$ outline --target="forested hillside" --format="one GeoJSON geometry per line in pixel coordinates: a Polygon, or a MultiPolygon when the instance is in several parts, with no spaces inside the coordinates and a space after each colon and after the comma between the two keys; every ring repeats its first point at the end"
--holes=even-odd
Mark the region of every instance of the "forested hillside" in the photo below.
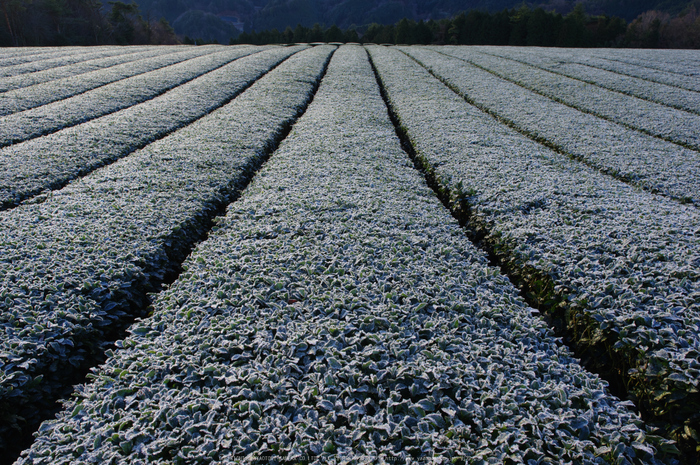
{"type": "MultiPolygon", "coordinates": [[[[246,33],[277,30],[281,33],[289,27],[293,30],[298,25],[310,29],[318,23],[321,32],[333,26],[346,30],[356,29],[362,35],[370,24],[387,25],[397,24],[402,19],[417,22],[453,18],[460,12],[476,11],[493,15],[509,10],[511,16],[525,5],[533,12],[539,8],[549,13],[558,13],[564,17],[571,14],[578,3],[590,17],[604,16],[620,18],[631,24],[637,18],[639,23],[631,34],[629,43],[638,46],[651,46],[675,44],[688,48],[695,40],[681,40],[678,35],[688,35],[689,24],[670,24],[673,18],[688,11],[690,6],[695,4],[700,11],[700,0],[546,0],[524,2],[517,0],[289,0],[136,0],[145,17],[158,18],[162,17],[169,21],[179,35],[226,43],[230,37],[236,38],[242,30],[246,33]],[[664,24],[671,38],[664,40],[662,31],[664,24]]],[[[489,43],[512,43],[507,33],[500,32],[499,39],[489,43]]],[[[605,32],[599,46],[611,42],[605,32]]],[[[685,22],[695,23],[696,15],[686,16],[685,22]]],[[[437,34],[437,41],[442,43],[445,32],[437,34]]],[[[527,42],[524,37],[513,43],[527,42]]],[[[482,29],[489,25],[479,24],[482,29]]],[[[317,27],[315,36],[320,35],[317,27]]],[[[553,39],[544,42],[557,42],[553,39]]],[[[700,30],[700,23],[695,28],[700,30]]]]}
{"type": "Polygon", "coordinates": [[[2,17],[0,21],[0,46],[86,45],[111,44],[119,45],[140,44],[171,44],[177,42],[177,37],[167,21],[154,17],[143,18],[139,11],[138,5],[134,3],[110,2],[106,6],[97,0],[0,0],[2,17]]]}
{"type": "Polygon", "coordinates": [[[404,18],[395,24],[383,25],[374,23],[358,32],[353,26],[343,30],[334,25],[324,30],[317,22],[311,29],[298,24],[294,29],[287,27],[282,33],[276,29],[243,33],[230,43],[250,43],[259,44],[306,42],[351,42],[405,44],[504,45],[552,46],[565,47],[609,47],[626,45],[628,28],[624,20],[616,17],[586,15],[582,6],[578,6],[565,17],[558,13],[546,12],[541,8],[533,10],[524,6],[519,9],[505,10],[495,13],[473,10],[467,13],[462,12],[449,19],[422,21],[415,21],[404,18]]]}
{"type": "Polygon", "coordinates": [[[674,15],[681,12],[690,4],[700,2],[684,0],[567,0],[522,1],[518,0],[288,0],[135,0],[142,12],[155,18],[165,17],[171,24],[188,11],[201,10],[218,16],[226,21],[243,23],[246,30],[262,30],[276,28],[281,31],[288,26],[294,27],[298,24],[309,27],[316,23],[327,26],[336,25],[342,29],[374,23],[393,24],[404,18],[417,21],[437,20],[451,17],[461,11],[479,10],[493,13],[505,9],[517,9],[525,4],[532,9],[540,7],[547,11],[555,11],[564,15],[570,13],[579,2],[589,14],[621,17],[629,23],[642,13],[653,9],[674,15]]]}
{"type": "Polygon", "coordinates": [[[242,0],[138,0],[128,4],[119,1],[79,0],[0,0],[0,46],[131,44],[210,43],[248,42],[265,43],[332,39],[336,41],[357,41],[403,42],[400,27],[421,37],[407,42],[414,43],[497,44],[567,46],[617,46],[683,48],[700,47],[700,0],[550,0],[535,2],[521,2],[514,0],[242,0]]]}

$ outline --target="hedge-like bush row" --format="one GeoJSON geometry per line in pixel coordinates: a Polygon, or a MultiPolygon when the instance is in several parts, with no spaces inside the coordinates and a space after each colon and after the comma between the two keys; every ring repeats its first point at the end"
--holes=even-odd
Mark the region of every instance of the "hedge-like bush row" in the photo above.
{"type": "Polygon", "coordinates": [[[697,73],[697,67],[700,62],[697,55],[697,51],[693,50],[636,50],[631,53],[627,50],[619,49],[605,49],[592,51],[591,55],[622,64],[629,64],[651,70],[656,70],[665,73],[671,73],[683,76],[688,83],[693,83],[697,84],[700,80],[697,73]]]}
{"type": "MultiPolygon", "coordinates": [[[[14,145],[0,150],[0,204],[6,208],[10,207],[29,197],[45,190],[58,188],[73,179],[120,158],[147,144],[205,115],[228,101],[273,67],[300,48],[274,47],[239,59],[214,71],[207,73],[160,96],[129,108],[53,134],[14,145]]],[[[229,58],[249,52],[232,50],[229,58]]]]}
{"type": "Polygon", "coordinates": [[[371,53],[392,107],[424,166],[445,193],[452,195],[453,209],[469,212],[469,226],[524,285],[532,298],[549,311],[555,324],[568,327],[568,336],[592,365],[608,373],[619,372],[640,407],[665,423],[671,435],[696,442],[700,416],[700,275],[700,214],[696,208],[640,191],[541,146],[478,110],[431,76],[428,71],[397,50],[373,47],[371,53]]]}
{"type": "MultiPolygon", "coordinates": [[[[435,49],[449,55],[463,59],[498,76],[544,96],[579,110],[652,136],[696,150],[700,149],[700,116],[664,105],[612,91],[516,61],[481,53],[466,47],[450,47],[446,49],[435,49]]],[[[700,94],[695,94],[695,103],[700,105],[700,94]]]]}
{"type": "Polygon", "coordinates": [[[423,64],[469,101],[532,138],[542,142],[609,174],[649,190],[659,192],[674,198],[700,204],[700,153],[666,142],[579,111],[534,93],[456,58],[452,58],[425,48],[418,47],[402,48],[423,64]]]}
{"type": "Polygon", "coordinates": [[[0,79],[0,88],[4,93],[0,94],[0,115],[4,116],[34,108],[74,96],[111,83],[204,55],[214,53],[215,49],[171,50],[160,46],[135,54],[126,54],[68,65],[46,70],[0,79]],[[114,63],[101,67],[95,67],[94,63],[114,63]]]}
{"type": "Polygon", "coordinates": [[[395,134],[364,49],[347,45],[336,52],[311,106],[212,234],[190,255],[180,278],[156,298],[152,316],[131,327],[131,334],[67,404],[57,420],[43,424],[35,442],[17,463],[234,463],[417,463],[418,458],[433,458],[432,463],[574,462],[579,463],[658,463],[635,414],[605,391],[605,383],[582,369],[517,295],[514,286],[471,244],[413,167],[395,134]]]}
{"type": "Polygon", "coordinates": [[[0,78],[0,92],[7,92],[7,91],[31,86],[88,73],[107,68],[123,65],[129,63],[136,66],[138,60],[141,60],[174,53],[182,51],[184,47],[153,47],[143,50],[131,50],[119,55],[103,58],[97,58],[57,67],[45,70],[33,72],[15,76],[0,78]]]}
{"type": "MultiPolygon", "coordinates": [[[[51,48],[29,47],[10,47],[3,49],[3,55],[0,59],[0,66],[6,67],[29,62],[33,60],[37,60],[41,59],[40,54],[45,53],[49,50],[57,51],[60,49],[56,47],[51,48]]],[[[65,53],[75,53],[74,47],[72,51],[64,50],[65,53]]],[[[70,47],[66,47],[66,49],[70,49],[70,47]]]]}
{"type": "MultiPolygon", "coordinates": [[[[540,50],[483,47],[476,50],[489,54],[519,61],[539,68],[622,93],[694,113],[700,115],[700,94],[674,85],[664,84],[622,73],[625,69],[619,69],[617,72],[596,67],[596,60],[589,57],[577,60],[577,55],[565,55],[550,53],[540,50]]],[[[614,65],[607,68],[615,69],[614,65]]]]}
{"type": "MultiPolygon", "coordinates": [[[[111,46],[104,47],[52,47],[40,49],[31,49],[17,48],[18,53],[15,56],[1,60],[0,77],[12,76],[39,71],[95,58],[119,55],[126,53],[128,49],[111,46]]],[[[142,50],[147,47],[134,47],[129,50],[142,50]]],[[[3,49],[3,55],[5,56],[7,49],[3,49]]]]}
{"type": "Polygon", "coordinates": [[[91,364],[120,325],[143,312],[148,292],[153,292],[169,275],[173,277],[191,246],[208,232],[214,214],[230,202],[299,112],[305,107],[334,47],[319,47],[295,54],[233,101],[204,118],[130,156],[74,182],[46,198],[2,213],[0,217],[0,384],[0,451],[10,445],[13,429],[23,430],[45,417],[51,402],[65,393],[76,374],[91,364]]]}
{"type": "MultiPolygon", "coordinates": [[[[696,78],[690,78],[686,75],[670,72],[667,69],[663,70],[622,62],[598,53],[584,56],[576,57],[569,53],[567,59],[593,67],[654,82],[676,87],[692,91],[700,92],[700,79],[696,78]]],[[[557,57],[550,50],[550,56],[557,57]]]]}
{"type": "MultiPolygon", "coordinates": [[[[13,66],[33,61],[37,61],[41,59],[41,54],[51,50],[55,52],[59,52],[59,48],[55,47],[49,49],[45,48],[42,49],[37,47],[12,47],[12,48],[3,48],[3,55],[0,59],[0,66],[5,67],[13,66]]],[[[63,50],[63,54],[75,53],[75,49],[71,50],[69,46],[66,50],[63,50]]]]}
{"type": "MultiPolygon", "coordinates": [[[[169,56],[153,58],[146,62],[162,62],[166,66],[150,71],[142,73],[84,92],[82,82],[89,83],[87,79],[75,78],[78,89],[66,88],[67,94],[61,94],[65,84],[60,81],[37,86],[36,95],[33,88],[16,90],[0,95],[1,99],[8,103],[10,114],[0,118],[0,146],[4,146],[53,132],[91,120],[152,99],[174,88],[182,85],[204,74],[215,70],[241,57],[256,52],[255,46],[241,48],[223,48],[218,52],[204,54],[198,50],[181,52],[182,56],[178,58],[169,56]],[[62,100],[55,101],[54,94],[59,94],[62,100]],[[22,95],[26,92],[30,96],[25,100],[22,95]],[[31,108],[24,111],[15,111],[25,107],[31,108]],[[44,105],[44,101],[53,102],[44,105]]],[[[110,75],[110,69],[96,73],[110,75]]],[[[145,64],[145,68],[151,68],[150,64],[145,64]]]]}

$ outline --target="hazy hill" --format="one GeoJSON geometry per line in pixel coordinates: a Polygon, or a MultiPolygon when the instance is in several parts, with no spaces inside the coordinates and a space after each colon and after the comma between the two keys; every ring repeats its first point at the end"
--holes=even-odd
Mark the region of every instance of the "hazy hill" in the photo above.
{"type": "Polygon", "coordinates": [[[138,5],[144,17],[164,17],[172,24],[182,15],[190,11],[201,11],[219,16],[228,22],[232,22],[232,18],[236,18],[243,22],[249,23],[252,19],[256,12],[265,7],[269,0],[134,0],[138,5]]]}
{"type": "Polygon", "coordinates": [[[214,40],[222,44],[227,44],[232,37],[237,37],[239,32],[233,24],[212,13],[201,10],[187,10],[176,18],[172,23],[172,26],[178,35],[194,38],[198,38],[210,42],[214,40]]]}
{"type": "MultiPolygon", "coordinates": [[[[372,23],[391,24],[405,17],[415,20],[440,19],[450,17],[460,11],[475,9],[493,12],[509,8],[518,8],[523,4],[523,0],[137,0],[144,17],[156,18],[165,17],[175,28],[177,33],[205,37],[209,28],[216,22],[212,15],[218,17],[217,29],[223,34],[226,24],[238,30],[263,30],[275,28],[281,31],[288,26],[294,28],[298,23],[308,27],[316,23],[330,26],[334,24],[344,29],[352,25],[362,26],[372,23]],[[186,33],[182,24],[188,24],[186,33]],[[196,13],[192,11],[204,12],[210,14],[196,13]]],[[[694,2],[687,0],[538,0],[525,2],[530,7],[542,7],[549,11],[553,10],[563,14],[569,13],[577,2],[583,3],[587,13],[595,15],[604,14],[621,17],[630,22],[642,12],[654,9],[676,14],[694,2]]]]}

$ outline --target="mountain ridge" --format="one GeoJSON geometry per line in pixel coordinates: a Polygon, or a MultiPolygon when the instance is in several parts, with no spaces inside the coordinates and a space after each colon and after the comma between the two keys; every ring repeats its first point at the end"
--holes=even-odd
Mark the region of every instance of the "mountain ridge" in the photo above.
{"type": "Polygon", "coordinates": [[[142,13],[153,18],[163,17],[170,22],[179,34],[179,24],[191,12],[197,10],[213,15],[237,31],[266,30],[275,28],[281,31],[288,27],[294,28],[298,24],[309,27],[316,23],[329,27],[335,25],[343,29],[353,26],[365,26],[372,23],[393,24],[404,18],[416,21],[449,18],[462,11],[477,10],[492,12],[524,6],[566,14],[573,10],[576,3],[581,3],[588,14],[620,17],[629,22],[645,11],[656,10],[677,15],[690,5],[699,2],[686,0],[550,0],[525,2],[521,0],[330,0],[178,0],[136,0],[142,13]]]}

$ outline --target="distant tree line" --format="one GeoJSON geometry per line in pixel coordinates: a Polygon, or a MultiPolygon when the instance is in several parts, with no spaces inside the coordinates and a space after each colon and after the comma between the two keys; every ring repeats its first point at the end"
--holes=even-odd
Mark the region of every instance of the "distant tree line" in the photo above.
{"type": "Polygon", "coordinates": [[[580,3],[571,13],[565,16],[538,8],[534,10],[524,6],[519,9],[504,10],[496,13],[475,10],[461,13],[450,19],[422,21],[415,21],[404,18],[397,23],[388,25],[372,24],[360,31],[355,28],[340,30],[336,25],[326,29],[317,24],[310,28],[299,25],[294,29],[288,28],[282,33],[275,29],[258,32],[242,33],[230,43],[252,43],[256,44],[302,42],[349,42],[409,44],[508,45],[585,47],[619,46],[624,38],[627,26],[624,20],[616,17],[600,16],[591,17],[585,14],[580,3]]]}
{"type": "Polygon", "coordinates": [[[422,21],[415,21],[404,18],[395,24],[383,25],[375,23],[363,28],[351,27],[343,31],[336,26],[325,28],[318,24],[310,28],[298,25],[293,29],[289,26],[282,32],[274,29],[257,32],[245,32],[230,40],[230,44],[264,44],[306,42],[346,42],[408,44],[505,45],[570,47],[631,47],[700,48],[700,18],[694,6],[673,19],[668,14],[655,11],[644,13],[628,25],[624,19],[608,15],[588,16],[580,3],[566,16],[553,12],[548,12],[541,8],[534,9],[524,6],[518,9],[507,9],[494,13],[476,10],[460,13],[450,19],[422,21]]]}
{"type": "Polygon", "coordinates": [[[120,45],[153,44],[168,44],[177,43],[177,38],[172,28],[164,19],[156,20],[141,17],[137,3],[128,4],[118,1],[109,1],[109,8],[105,8],[99,0],[0,0],[0,46],[42,46],[115,44],[120,45]]]}
{"type": "Polygon", "coordinates": [[[309,28],[298,24],[295,29],[288,27],[282,32],[275,29],[267,30],[259,32],[243,32],[236,38],[230,40],[230,44],[267,44],[284,43],[307,42],[359,42],[360,38],[355,28],[350,28],[344,31],[335,25],[326,29],[316,22],[313,27],[309,28]]]}
{"type": "Polygon", "coordinates": [[[651,48],[663,48],[700,49],[700,15],[696,6],[691,6],[684,14],[672,17],[668,13],[652,10],[642,14],[629,24],[625,38],[625,45],[632,47],[651,48]]]}
{"type": "MultiPolygon", "coordinates": [[[[317,23],[311,27],[300,25],[282,30],[247,31],[228,41],[232,44],[248,43],[263,44],[305,42],[349,42],[411,44],[517,45],[585,47],[700,48],[700,15],[698,11],[698,0],[676,16],[653,10],[641,14],[629,24],[619,17],[603,15],[587,15],[581,2],[568,14],[564,15],[539,8],[533,9],[526,6],[494,12],[476,10],[460,13],[449,19],[418,21],[405,18],[394,24],[373,24],[342,29],[335,25],[327,28],[317,23]]],[[[105,7],[99,0],[0,0],[0,46],[19,46],[172,44],[180,42],[173,29],[165,19],[144,18],[135,2],[109,1],[105,7]]],[[[211,43],[215,40],[185,37],[183,42],[193,44],[211,43]]]]}

